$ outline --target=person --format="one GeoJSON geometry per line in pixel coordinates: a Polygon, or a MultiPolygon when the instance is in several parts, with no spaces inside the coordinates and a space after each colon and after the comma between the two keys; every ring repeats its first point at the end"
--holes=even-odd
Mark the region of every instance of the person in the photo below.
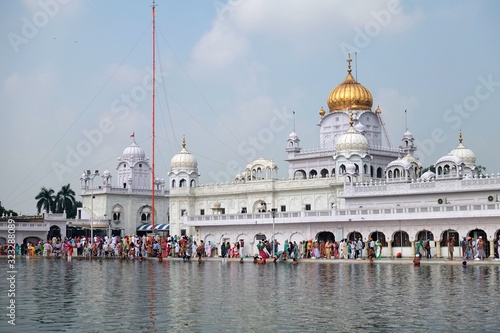
{"type": "MultiPolygon", "coordinates": [[[[196,251],[196,254],[198,258],[198,262],[200,262],[202,261],[203,249],[204,251],[203,239],[202,241],[201,239],[199,247],[198,245],[196,251]]],[[[196,242],[193,243],[196,245],[196,242]]]]}
{"type": "Polygon", "coordinates": [[[359,259],[358,258],[362,259],[362,256],[364,245],[360,237],[358,240],[356,244],[356,254],[355,259],[359,259]]]}
{"type": "Polygon", "coordinates": [[[239,242],[240,246],[239,250],[239,254],[240,258],[242,258],[246,255],[245,250],[245,248],[244,239],[240,239],[239,242]]]}
{"type": "Polygon", "coordinates": [[[376,244],[376,249],[375,253],[376,259],[381,259],[382,253],[383,244],[381,243],[379,239],[377,239],[376,244]]]}
{"type": "Polygon", "coordinates": [[[420,266],[420,255],[418,254],[416,254],[414,260],[413,259],[414,266],[420,266]]]}
{"type": "Polygon", "coordinates": [[[368,250],[368,257],[370,261],[370,263],[373,263],[373,259],[375,256],[375,252],[373,247],[369,247],[368,250]]]}
{"type": "Polygon", "coordinates": [[[500,261],[500,235],[498,236],[497,245],[497,252],[498,258],[500,261]]]}
{"type": "Polygon", "coordinates": [[[224,242],[222,242],[221,247],[221,256],[224,260],[226,258],[227,254],[227,250],[226,246],[224,242]]]}
{"type": "Polygon", "coordinates": [[[424,243],[425,254],[426,252],[426,258],[430,259],[432,258],[431,254],[430,239],[426,239],[428,240],[424,243]]]}
{"type": "Polygon", "coordinates": [[[454,248],[455,238],[452,236],[450,236],[448,240],[448,246],[449,256],[449,260],[454,260],[453,256],[454,252],[454,248]]]}
{"type": "Polygon", "coordinates": [[[477,242],[478,253],[478,257],[481,261],[484,260],[485,256],[485,242],[482,237],[483,236],[480,236],[477,242]]]}

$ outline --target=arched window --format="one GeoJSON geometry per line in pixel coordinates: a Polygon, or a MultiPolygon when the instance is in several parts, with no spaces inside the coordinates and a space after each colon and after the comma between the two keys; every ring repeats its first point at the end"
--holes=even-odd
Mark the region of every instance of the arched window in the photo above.
{"type": "Polygon", "coordinates": [[[179,187],[186,187],[186,181],[185,179],[181,179],[179,182],[179,187]]]}
{"type": "Polygon", "coordinates": [[[314,170],[311,170],[309,174],[309,178],[316,178],[317,176],[317,171],[313,169],[314,170]]]}
{"type": "Polygon", "coordinates": [[[172,179],[172,182],[171,187],[174,188],[175,188],[176,184],[175,178],[173,181],[172,179]]]}
{"type": "Polygon", "coordinates": [[[321,172],[321,177],[324,178],[328,177],[328,170],[326,169],[322,169],[321,172]]]}
{"type": "Polygon", "coordinates": [[[190,181],[190,186],[191,188],[196,187],[196,182],[194,179],[190,181]]]}
{"type": "Polygon", "coordinates": [[[382,178],[383,171],[381,167],[377,168],[377,173],[376,177],[378,178],[382,178]]]}

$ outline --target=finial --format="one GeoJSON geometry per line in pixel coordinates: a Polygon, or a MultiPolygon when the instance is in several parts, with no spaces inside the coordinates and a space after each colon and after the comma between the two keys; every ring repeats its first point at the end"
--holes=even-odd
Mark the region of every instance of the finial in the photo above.
{"type": "Polygon", "coordinates": [[[354,122],[353,119],[353,114],[352,110],[348,110],[350,114],[350,119],[349,123],[352,128],[354,122]]]}
{"type": "Polygon", "coordinates": [[[186,146],[185,135],[183,135],[182,146],[184,149],[186,146]]]}
{"type": "Polygon", "coordinates": [[[348,60],[347,58],[348,66],[348,70],[347,70],[349,74],[352,72],[351,67],[351,62],[352,60],[350,56],[350,53],[348,53],[348,60]]]}
{"type": "Polygon", "coordinates": [[[459,139],[459,143],[462,143],[463,139],[462,134],[462,130],[460,129],[459,139]]]}

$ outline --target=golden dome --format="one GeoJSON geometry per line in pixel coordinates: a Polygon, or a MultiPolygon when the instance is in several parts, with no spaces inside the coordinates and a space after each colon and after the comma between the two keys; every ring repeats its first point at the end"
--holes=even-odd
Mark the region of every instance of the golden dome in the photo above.
{"type": "Polygon", "coordinates": [[[330,112],[350,110],[371,110],[373,99],[369,90],[355,80],[351,73],[351,59],[349,54],[347,59],[348,65],[348,74],[345,80],[331,91],[327,100],[330,112]]]}

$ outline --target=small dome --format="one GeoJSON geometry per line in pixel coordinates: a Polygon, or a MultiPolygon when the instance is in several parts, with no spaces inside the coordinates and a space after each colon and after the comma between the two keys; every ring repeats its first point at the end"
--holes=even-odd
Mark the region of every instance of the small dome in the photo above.
{"type": "Polygon", "coordinates": [[[475,167],[476,157],[473,151],[465,147],[462,142],[463,140],[462,136],[462,132],[460,132],[459,141],[459,145],[453,150],[449,153],[451,154],[458,157],[465,163],[467,167],[473,168],[475,167]]]}
{"type": "Polygon", "coordinates": [[[354,127],[355,130],[360,133],[364,133],[365,131],[365,126],[360,122],[358,122],[354,127]]]}
{"type": "Polygon", "coordinates": [[[429,170],[422,174],[422,176],[420,178],[421,180],[426,181],[435,180],[436,178],[436,174],[433,172],[429,170]]]}
{"type": "Polygon", "coordinates": [[[411,168],[411,163],[405,159],[403,158],[398,158],[398,159],[391,162],[387,165],[387,168],[389,168],[393,166],[399,166],[405,168],[403,169],[407,169],[411,168]]]}
{"type": "Polygon", "coordinates": [[[103,173],[103,177],[106,178],[108,178],[110,176],[110,172],[107,168],[103,173]]]}
{"type": "Polygon", "coordinates": [[[174,156],[172,157],[170,165],[172,170],[175,169],[197,169],[198,164],[196,158],[190,153],[185,149],[186,145],[185,138],[183,138],[182,148],[180,152],[174,156]]]}
{"type": "Polygon", "coordinates": [[[454,165],[459,165],[463,163],[465,163],[458,157],[454,155],[450,154],[445,156],[444,156],[439,159],[438,160],[435,164],[436,165],[437,165],[444,162],[450,162],[456,164],[454,165]]]}
{"type": "Polygon", "coordinates": [[[407,129],[403,136],[403,140],[404,139],[412,140],[413,138],[413,137],[412,133],[408,130],[407,129]]]}
{"type": "Polygon", "coordinates": [[[319,112],[319,114],[322,118],[324,116],[326,112],[322,106],[319,112]]]}
{"type": "Polygon", "coordinates": [[[415,157],[410,154],[408,154],[404,156],[403,159],[404,160],[408,161],[409,163],[417,165],[419,167],[421,167],[421,165],[415,157]]]}
{"type": "Polygon", "coordinates": [[[356,174],[356,165],[353,163],[348,163],[347,165],[346,163],[346,168],[345,173],[348,174],[352,174],[350,175],[356,174]]]}
{"type": "Polygon", "coordinates": [[[358,132],[351,126],[346,133],[340,136],[337,140],[335,146],[337,153],[342,152],[356,151],[363,152],[368,152],[369,145],[368,141],[364,135],[358,132]]]}
{"type": "Polygon", "coordinates": [[[140,147],[139,147],[135,141],[135,137],[133,137],[133,142],[128,147],[123,150],[121,159],[130,160],[134,160],[132,159],[139,160],[144,160],[145,158],[145,154],[144,150],[140,147]]]}
{"type": "Polygon", "coordinates": [[[371,110],[373,103],[373,99],[369,90],[355,80],[351,73],[350,54],[347,61],[348,63],[348,73],[345,80],[331,91],[327,101],[330,112],[350,110],[371,110]]]}
{"type": "Polygon", "coordinates": [[[293,131],[289,134],[288,139],[294,141],[295,141],[299,139],[298,136],[295,131],[293,131]]]}
{"type": "Polygon", "coordinates": [[[273,170],[278,168],[276,163],[274,161],[266,160],[261,157],[261,158],[258,159],[248,164],[247,163],[246,170],[250,170],[259,168],[260,167],[262,169],[268,169],[273,170]]]}

